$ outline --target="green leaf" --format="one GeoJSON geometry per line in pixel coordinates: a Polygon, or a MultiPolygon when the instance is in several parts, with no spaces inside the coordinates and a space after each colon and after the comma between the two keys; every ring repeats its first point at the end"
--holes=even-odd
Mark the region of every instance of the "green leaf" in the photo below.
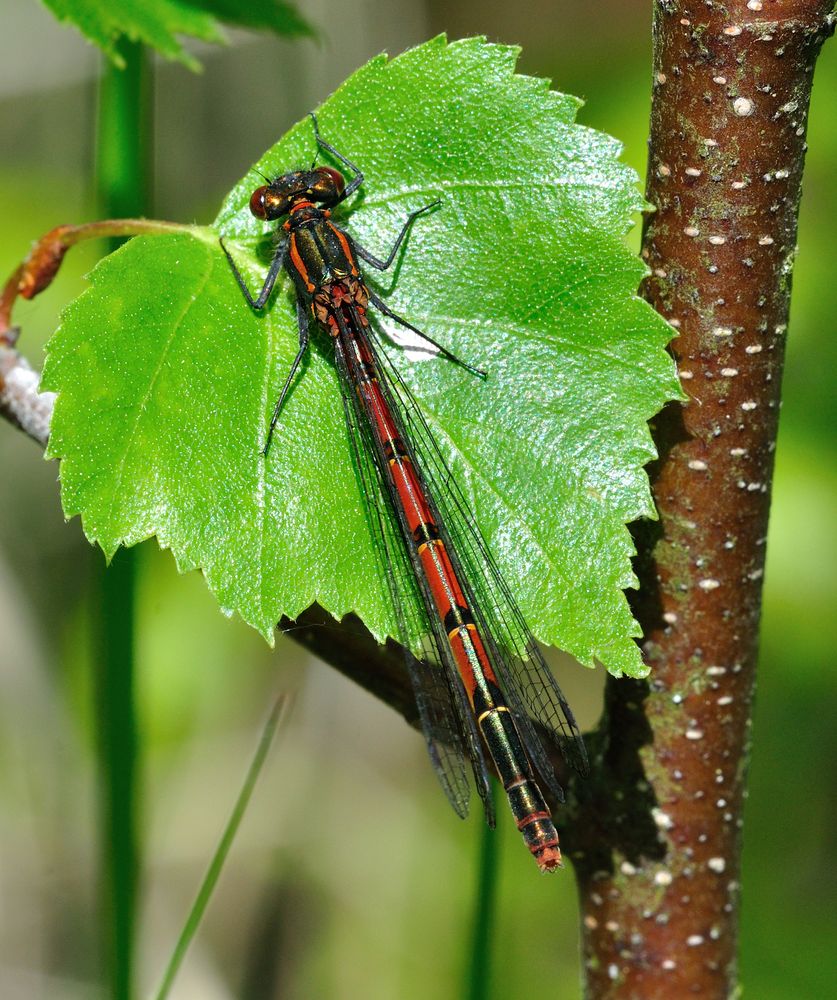
{"type": "Polygon", "coordinates": [[[203,10],[228,24],[256,30],[269,30],[284,36],[312,36],[316,33],[311,26],[299,13],[292,4],[276,0],[198,0],[183,0],[183,4],[203,10]]]}
{"type": "Polygon", "coordinates": [[[277,0],[251,0],[241,5],[234,0],[121,0],[117,4],[111,0],[41,0],[58,20],[72,24],[91,42],[97,45],[116,66],[123,68],[124,60],[117,47],[122,35],[135,42],[141,42],[155,49],[166,58],[180,61],[192,69],[200,69],[200,62],[185,51],[175,36],[186,35],[211,43],[222,43],[226,39],[215,18],[236,25],[258,29],[268,29],[282,35],[311,35],[313,30],[291,5],[277,0]]]}
{"type": "MultiPolygon", "coordinates": [[[[391,306],[463,358],[489,372],[484,382],[440,358],[411,362],[393,347],[392,354],[421,406],[530,625],[538,638],[615,672],[644,673],[623,588],[634,585],[627,521],[654,514],[643,466],[655,455],[646,421],[679,390],[666,346],[671,330],[634,292],[645,268],[622,244],[632,214],[643,207],[632,171],[619,163],[616,140],[574,124],[577,100],[549,91],[547,82],[514,74],[516,50],[471,39],[449,44],[440,37],[389,61],[382,55],[355,73],[319,110],[320,132],[365,171],[364,188],[336,213],[365,248],[385,254],[409,211],[440,197],[442,206],[416,223],[395,267],[376,284],[391,306]]],[[[317,150],[308,118],[293,128],[232,191],[212,228],[186,235],[136,238],[96,266],[89,289],[69,307],[49,347],[44,386],[58,392],[49,453],[59,457],[65,513],[82,515],[85,532],[106,551],[156,535],[184,570],[200,567],[223,608],[239,614],[269,639],[281,614],[293,618],[315,601],[338,618],[354,610],[378,638],[398,633],[353,468],[329,337],[318,335],[285,406],[267,463],[260,454],[267,423],[298,344],[291,281],[287,277],[261,317],[246,306],[218,247],[215,231],[225,234],[253,290],[259,287],[266,269],[258,250],[265,226],[250,215],[247,202],[260,177],[311,164],[317,150]]]]}

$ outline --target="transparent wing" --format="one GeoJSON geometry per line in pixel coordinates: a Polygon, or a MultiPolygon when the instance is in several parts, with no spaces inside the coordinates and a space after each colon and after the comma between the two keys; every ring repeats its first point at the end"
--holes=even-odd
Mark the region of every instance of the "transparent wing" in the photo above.
{"type": "Polygon", "coordinates": [[[572,712],[469,510],[469,506],[449,467],[414,397],[383,349],[370,337],[373,351],[386,378],[387,388],[397,412],[403,415],[405,435],[415,453],[416,462],[428,494],[436,505],[443,531],[449,538],[449,547],[461,565],[466,592],[504,692],[520,726],[521,734],[534,763],[557,798],[563,798],[563,794],[542,743],[530,719],[535,719],[545,730],[568,764],[581,775],[588,775],[589,764],[584,741],[572,712]]]}
{"type": "Polygon", "coordinates": [[[452,670],[449,648],[425,613],[417,580],[404,542],[401,537],[396,512],[387,491],[387,478],[380,466],[383,459],[379,452],[354,388],[360,373],[350,370],[350,363],[339,340],[335,340],[335,356],[346,418],[358,479],[367,502],[367,513],[373,535],[381,544],[377,547],[401,634],[398,638],[405,652],[405,663],[415,694],[421,724],[434,770],[454,810],[464,819],[468,812],[470,792],[465,766],[465,756],[470,760],[477,788],[484,805],[489,826],[494,824],[486,767],[481,746],[462,686],[452,670]],[[422,657],[416,657],[410,648],[412,638],[422,636],[422,657]]]}

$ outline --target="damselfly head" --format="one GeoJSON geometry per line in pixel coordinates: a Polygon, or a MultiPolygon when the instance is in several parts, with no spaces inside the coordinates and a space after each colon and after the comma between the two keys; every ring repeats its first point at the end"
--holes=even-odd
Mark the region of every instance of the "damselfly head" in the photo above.
{"type": "Polygon", "coordinates": [[[338,201],[345,188],[345,182],[341,173],[330,167],[321,167],[308,171],[295,171],[283,175],[268,184],[258,187],[252,194],[249,205],[251,213],[258,219],[269,221],[278,219],[290,212],[296,202],[307,201],[328,206],[338,201]]]}

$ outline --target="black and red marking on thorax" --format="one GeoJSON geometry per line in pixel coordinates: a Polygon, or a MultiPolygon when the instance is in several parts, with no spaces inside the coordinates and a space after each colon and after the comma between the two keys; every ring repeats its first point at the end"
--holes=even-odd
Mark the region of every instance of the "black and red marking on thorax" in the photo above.
{"type": "Polygon", "coordinates": [[[343,309],[349,317],[348,304],[352,303],[357,316],[364,326],[368,325],[367,313],[369,293],[362,279],[350,238],[346,233],[330,221],[328,209],[320,208],[308,200],[302,199],[293,204],[283,228],[288,234],[288,254],[293,276],[299,288],[310,300],[313,314],[318,323],[334,338],[340,333],[334,311],[343,309]]]}

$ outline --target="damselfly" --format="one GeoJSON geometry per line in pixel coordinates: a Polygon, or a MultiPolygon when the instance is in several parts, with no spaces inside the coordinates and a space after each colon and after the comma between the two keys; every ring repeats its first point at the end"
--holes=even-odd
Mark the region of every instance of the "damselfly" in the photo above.
{"type": "Polygon", "coordinates": [[[336,168],[322,165],[286,173],[255,189],[249,202],[252,215],[265,222],[285,219],[261,292],[254,298],[225,246],[221,244],[248,304],[258,311],[266,305],[283,266],[296,284],[299,348],[274,409],[263,451],[267,452],[288,393],[308,346],[311,319],[331,338],[358,478],[368,505],[370,525],[380,544],[381,558],[431,759],[447,796],[460,817],[467,815],[469,796],[466,763],[469,759],[489,825],[494,826],[486,756],[492,759],[524,840],[543,872],[561,865],[557,833],[538,780],[561,802],[564,796],[534,722],[576,771],[587,773],[587,756],[577,724],[481,534],[412,393],[381,347],[379,330],[370,322],[369,305],[425,342],[450,361],[484,379],[485,374],[465,363],[390,309],[365,283],[357,258],[383,272],[391,266],[414,220],[440,205],[438,201],[410,213],[385,261],[364,249],[330,219],[330,211],[359,189],[364,179],[360,169],[319,134],[316,116],[311,115],[316,143],[353,174],[348,182],[336,168]],[[422,656],[413,655],[410,642],[422,635],[422,656]]]}

